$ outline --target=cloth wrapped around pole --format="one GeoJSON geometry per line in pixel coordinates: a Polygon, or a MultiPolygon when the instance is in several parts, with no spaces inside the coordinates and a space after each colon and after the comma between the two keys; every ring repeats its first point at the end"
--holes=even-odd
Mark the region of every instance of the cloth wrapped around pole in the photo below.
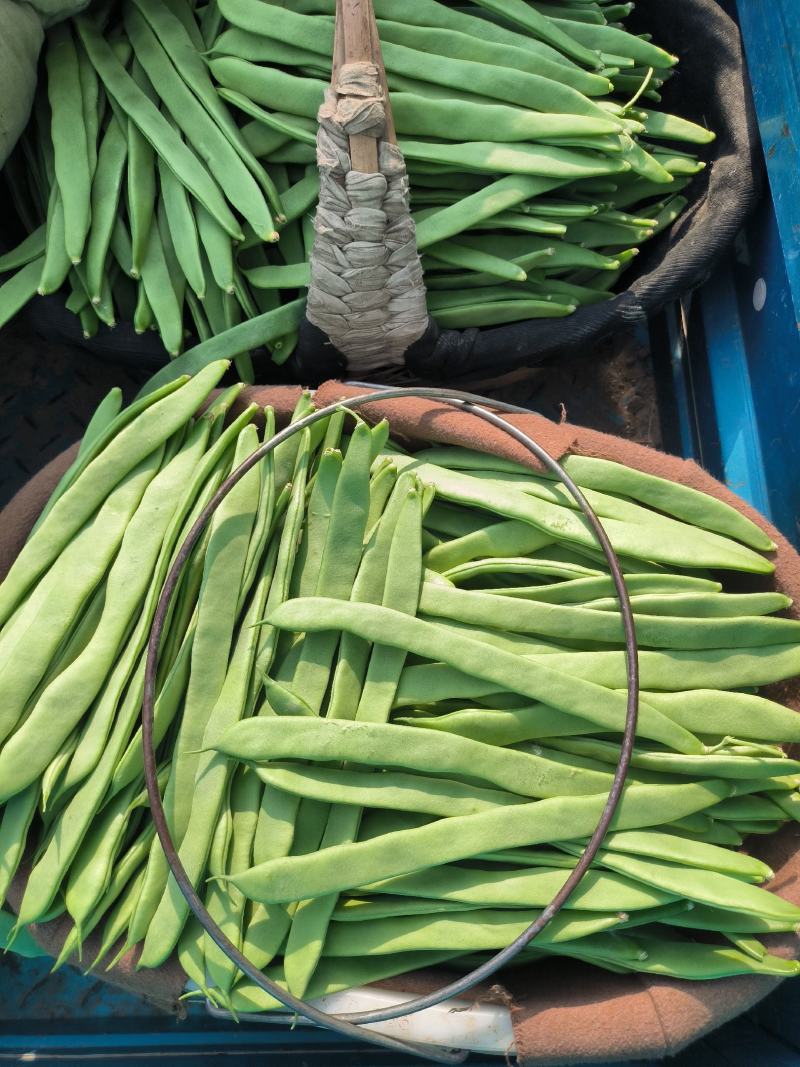
{"type": "Polygon", "coordinates": [[[320,194],[316,215],[307,316],[346,356],[353,373],[364,377],[401,364],[406,349],[421,337],[428,325],[423,278],[409,207],[409,183],[403,158],[397,146],[384,139],[386,123],[378,70],[373,63],[343,64],[319,112],[317,155],[320,174],[320,194]],[[378,140],[378,172],[362,174],[351,165],[348,135],[362,133],[378,140]]]}
{"type": "MultiPolygon", "coordinates": [[[[524,966],[500,975],[495,986],[474,990],[475,999],[502,1001],[510,1007],[518,1060],[521,1065],[652,1059],[674,1053],[755,1005],[776,987],[778,979],[751,975],[696,983],[638,974],[616,975],[572,961],[551,959],[543,966],[524,966]]],[[[783,536],[754,510],[695,464],[612,436],[568,424],[556,424],[534,413],[508,417],[555,457],[573,454],[604,458],[689,486],[731,504],[759,525],[776,544],[774,576],[748,579],[748,589],[775,588],[795,600],[790,613],[800,617],[800,557],[783,536]]],[[[532,466],[531,455],[504,433],[454,409],[423,399],[381,401],[376,393],[376,402],[361,410],[369,421],[387,417],[394,435],[412,446],[446,443],[484,451],[532,466]]],[[[5,574],[59,478],[75,455],[72,448],[34,477],[0,514],[0,576],[5,574]]],[[[175,958],[159,969],[136,972],[136,952],[124,956],[112,970],[96,976],[143,996],[160,1009],[180,1014],[184,976],[175,958]]],[[[795,826],[790,822],[777,834],[748,839],[748,850],[770,865],[776,875],[770,886],[786,899],[800,904],[800,854],[795,826]]],[[[245,389],[237,402],[237,411],[251,402],[275,407],[279,425],[286,423],[301,391],[297,387],[245,389]]],[[[381,984],[412,992],[430,991],[444,984],[442,970],[419,971],[381,984]]],[[[30,930],[47,952],[57,956],[70,926],[70,920],[62,918],[30,930]]],[[[800,712],[800,685],[797,679],[764,688],[764,694],[800,712]]],[[[332,380],[316,391],[315,402],[320,407],[362,390],[332,380]]],[[[769,953],[795,958],[800,952],[796,935],[764,935],[769,953]]],[[[19,905],[26,876],[19,873],[7,901],[12,908],[19,905]]],[[[98,935],[93,933],[84,943],[85,958],[92,958],[98,935]]]]}

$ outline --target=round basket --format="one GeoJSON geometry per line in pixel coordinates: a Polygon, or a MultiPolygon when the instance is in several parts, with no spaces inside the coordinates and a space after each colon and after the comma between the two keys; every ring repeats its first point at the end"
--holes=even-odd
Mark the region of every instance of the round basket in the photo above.
{"type": "MultiPolygon", "coordinates": [[[[636,975],[615,975],[573,962],[550,960],[546,969],[522,967],[502,974],[499,984],[471,991],[475,1004],[498,1003],[509,1007],[516,1053],[521,1064],[579,1062],[654,1058],[675,1052],[754,1005],[775,987],[777,979],[750,976],[698,983],[636,975]]],[[[566,424],[556,425],[540,415],[511,415],[508,420],[535,438],[553,457],[575,454],[606,458],[695,488],[735,506],[764,529],[777,545],[774,577],[742,579],[748,589],[775,588],[797,601],[800,596],[800,557],[786,540],[751,508],[695,464],[611,436],[566,424]]],[[[438,403],[424,399],[382,400],[377,392],[375,401],[361,410],[369,420],[387,417],[394,433],[412,445],[451,443],[530,463],[529,455],[502,432],[438,403]]],[[[75,453],[70,449],[38,473],[0,514],[0,575],[4,575],[57,480],[75,453]]],[[[136,954],[126,955],[107,977],[109,981],[143,995],[160,1008],[177,1012],[185,978],[175,960],[155,971],[136,972],[136,954]]],[[[751,850],[776,871],[772,887],[794,903],[800,903],[800,855],[796,831],[789,825],[775,836],[753,838],[751,850]]],[[[238,403],[272,404],[284,425],[298,397],[298,388],[248,388],[238,403]]],[[[434,969],[405,976],[380,985],[408,994],[426,993],[445,984],[449,977],[434,969]]],[[[62,919],[32,930],[46,951],[57,954],[69,928],[69,921],[62,919]]],[[[318,390],[314,401],[319,407],[365,390],[328,381],[318,390]]],[[[800,685],[796,679],[764,690],[768,695],[800,711],[800,685]]],[[[789,957],[800,954],[795,936],[771,935],[764,938],[770,952],[789,957]]],[[[12,906],[18,903],[25,876],[24,870],[18,877],[9,899],[12,906]]],[[[474,1028],[464,1016],[464,1045],[474,1042],[474,1028]]]]}

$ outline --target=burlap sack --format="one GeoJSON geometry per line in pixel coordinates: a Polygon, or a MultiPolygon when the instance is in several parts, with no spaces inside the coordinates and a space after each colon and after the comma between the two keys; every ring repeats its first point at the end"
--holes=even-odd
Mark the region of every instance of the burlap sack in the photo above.
{"type": "MultiPolygon", "coordinates": [[[[698,983],[636,975],[614,975],[575,962],[551,960],[537,966],[509,971],[496,986],[475,991],[483,999],[500,999],[510,1005],[518,1057],[521,1064],[566,1064],[659,1058],[674,1053],[755,1005],[777,985],[777,979],[753,976],[698,983]]],[[[556,425],[538,414],[509,417],[557,458],[570,453],[608,458],[698,489],[734,505],[764,529],[777,545],[775,580],[756,579],[749,585],[776,588],[797,602],[800,598],[800,557],[781,534],[750,507],[695,464],[595,431],[567,424],[556,425]]],[[[415,443],[452,443],[486,451],[535,466],[531,456],[503,432],[442,404],[409,398],[401,401],[377,401],[361,411],[367,419],[388,418],[394,434],[415,443]]],[[[0,575],[4,574],[54,485],[73,456],[67,452],[32,479],[0,514],[0,575]]],[[[800,905],[800,828],[792,823],[771,838],[753,838],[751,851],[770,865],[777,875],[769,888],[800,905]]],[[[106,978],[146,997],[156,1006],[176,1012],[183,981],[180,969],[174,961],[157,971],[135,972],[136,954],[132,953],[106,978]]],[[[284,420],[294,405],[300,390],[261,388],[247,389],[239,401],[274,405],[284,420]]],[[[447,981],[446,971],[424,971],[381,984],[410,991],[427,991],[447,981]]],[[[64,918],[32,930],[47,951],[57,954],[70,926],[64,918]]],[[[319,407],[364,390],[328,381],[315,394],[319,407]]],[[[763,937],[771,952],[788,957],[800,955],[794,934],[763,937]]],[[[769,695],[800,711],[800,684],[791,682],[772,687],[769,695]]],[[[24,884],[24,872],[17,879],[9,902],[17,904],[24,884]]],[[[790,614],[800,617],[796,603],[790,614]]]]}

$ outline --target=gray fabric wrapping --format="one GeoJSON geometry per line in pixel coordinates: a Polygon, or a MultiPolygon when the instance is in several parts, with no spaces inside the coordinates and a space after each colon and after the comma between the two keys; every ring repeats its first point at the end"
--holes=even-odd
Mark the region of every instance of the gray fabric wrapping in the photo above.
{"type": "Polygon", "coordinates": [[[348,361],[348,373],[357,377],[403,365],[405,350],[424,333],[428,322],[424,282],[409,207],[409,185],[403,158],[397,147],[381,139],[385,129],[385,108],[376,66],[370,63],[344,64],[318,113],[317,159],[320,172],[320,187],[307,307],[307,319],[324,331],[348,361]],[[379,173],[369,174],[352,170],[348,136],[364,134],[378,138],[379,173]]]}

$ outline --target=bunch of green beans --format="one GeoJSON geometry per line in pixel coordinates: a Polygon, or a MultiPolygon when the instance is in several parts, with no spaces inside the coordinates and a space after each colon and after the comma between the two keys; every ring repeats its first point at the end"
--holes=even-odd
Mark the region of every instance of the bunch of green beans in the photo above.
{"type": "MultiPolygon", "coordinates": [[[[388,427],[339,412],[283,442],[227,494],[190,556],[170,606],[161,646],[154,720],[159,786],[181,861],[215,921],[253,963],[296,994],[312,997],[443,961],[460,968],[501,948],[526,928],[564,883],[600,817],[612,779],[626,714],[625,645],[611,578],[574,501],[553,478],[486,454],[448,446],[407,454],[388,439],[388,427]]],[[[275,432],[275,414],[252,405],[233,415],[240,384],[208,398],[228,365],[221,360],[190,377],[152,384],[125,410],[116,390],[99,406],[80,447],[0,589],[0,908],[24,854],[32,859],[15,929],[66,913],[74,923],[57,965],[78,954],[87,969],[107,968],[136,945],[141,968],[157,967],[175,952],[194,990],[239,1013],[278,1006],[241,974],[199,927],[171,876],[147,812],[139,722],[147,637],[166,574],[189,529],[224,477],[275,432]]],[[[620,557],[635,614],[643,687],[636,740],[623,799],[595,863],[563,909],[522,956],[527,962],[562,954],[608,969],[698,980],[744,974],[793,975],[800,964],[772,955],[760,937],[800,926],[800,908],[765,888],[773,872],[741,846],[750,835],[772,833],[800,812],[800,764],[780,747],[800,740],[800,717],[756,690],[800,673],[800,623],[786,617],[789,600],[776,591],[741,592],[743,575],[770,576],[770,538],[733,508],[692,489],[604,460],[570,455],[564,463],[598,512],[620,557]]],[[[313,410],[303,395],[293,418],[313,410]]]]}
{"type": "MultiPolygon", "coordinates": [[[[0,289],[0,326],[34,296],[65,288],[67,307],[79,317],[86,337],[119,321],[158,331],[170,356],[181,351],[187,331],[202,342],[252,320],[236,365],[244,380],[252,379],[249,348],[267,346],[275,363],[286,361],[296,346],[310,270],[318,180],[315,151],[316,118],[331,71],[334,0],[307,0],[289,5],[265,0],[168,0],[125,0],[110,14],[81,17],[48,33],[46,73],[29,130],[5,170],[16,210],[28,233],[23,242],[0,258],[0,273],[15,272],[0,289]]],[[[657,110],[660,86],[673,74],[676,57],[621,26],[632,5],[587,1],[553,4],[481,1],[466,11],[435,0],[375,4],[394,116],[410,175],[412,204],[432,315],[440,326],[462,328],[568,315],[578,307],[607,299],[641,245],[674,222],[687,204],[682,192],[705,163],[675,145],[706,145],[714,135],[703,127],[657,110]]]]}
{"type": "MultiPolygon", "coordinates": [[[[45,68],[30,125],[5,171],[16,213],[28,232],[23,242],[0,258],[0,273],[15,272],[0,289],[0,326],[36,295],[65,291],[67,308],[79,317],[86,338],[121,321],[132,323],[137,333],[157,330],[170,357],[181,353],[187,332],[202,341],[227,331],[244,320],[256,320],[257,343],[267,344],[279,364],[291,355],[302,310],[297,298],[307,282],[307,248],[297,219],[310,207],[316,193],[296,184],[306,169],[264,165],[254,156],[211,78],[203,55],[215,27],[213,12],[200,13],[188,0],[125,0],[110,13],[80,16],[49,31],[45,49],[45,68]],[[275,262],[281,286],[265,290],[251,281],[268,262],[275,262]]],[[[254,379],[249,354],[237,354],[237,368],[244,381],[254,379]]]]}
{"type": "MultiPolygon", "coordinates": [[[[442,327],[476,327],[569,314],[579,306],[606,300],[642,244],[672,224],[688,203],[682,193],[704,163],[675,145],[706,145],[715,135],[699,125],[652,108],[660,102],[659,89],[674,73],[676,58],[650,41],[627,31],[621,23],[633,5],[586,1],[550,4],[480,0],[467,9],[432,0],[411,0],[401,5],[378,0],[374,3],[395,124],[409,172],[412,204],[432,315],[442,327]]],[[[217,0],[224,23],[210,50],[210,68],[224,99],[254,119],[242,132],[255,153],[269,163],[313,163],[318,103],[331,76],[334,0],[217,0]]]]}

